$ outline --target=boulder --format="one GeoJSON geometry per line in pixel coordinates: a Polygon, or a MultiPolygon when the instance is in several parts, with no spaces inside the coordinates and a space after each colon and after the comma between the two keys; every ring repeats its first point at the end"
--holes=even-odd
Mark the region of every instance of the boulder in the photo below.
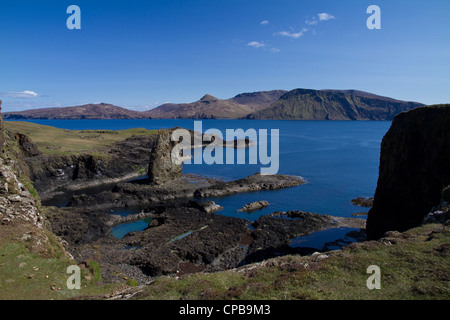
{"type": "Polygon", "coordinates": [[[351,201],[353,205],[364,207],[372,207],[373,205],[373,197],[360,197],[356,198],[351,200],[351,201]]]}
{"type": "Polygon", "coordinates": [[[19,133],[15,133],[15,138],[25,158],[26,157],[33,157],[42,155],[42,153],[29,137],[23,134],[19,133]]]}
{"type": "Polygon", "coordinates": [[[199,209],[201,211],[205,213],[215,213],[225,208],[217,204],[213,201],[206,201],[200,202],[202,201],[197,201],[191,200],[193,201],[189,201],[189,205],[193,208],[199,209]]]}
{"type": "Polygon", "coordinates": [[[247,204],[237,211],[240,212],[246,212],[250,213],[257,210],[260,210],[268,206],[270,204],[266,201],[255,201],[257,202],[252,202],[248,204],[247,204]]]}
{"type": "Polygon", "coordinates": [[[369,239],[379,239],[386,231],[404,231],[420,224],[433,207],[440,203],[443,188],[450,184],[450,104],[423,107],[399,114],[394,119],[390,129],[382,140],[379,176],[373,206],[368,215],[367,226],[367,234],[369,239]]]}

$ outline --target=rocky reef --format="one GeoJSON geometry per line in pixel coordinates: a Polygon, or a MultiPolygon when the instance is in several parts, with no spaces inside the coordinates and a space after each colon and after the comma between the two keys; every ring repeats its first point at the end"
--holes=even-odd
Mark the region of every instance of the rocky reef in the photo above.
{"type": "Polygon", "coordinates": [[[390,129],[383,139],[381,146],[381,153],[379,175],[373,206],[369,213],[367,223],[367,234],[370,239],[380,238],[386,231],[403,231],[419,225],[430,210],[440,202],[442,190],[450,184],[450,105],[437,105],[418,108],[407,112],[401,113],[395,117],[390,129]]]}
{"type": "Polygon", "coordinates": [[[73,195],[68,205],[72,207],[81,207],[102,210],[125,207],[133,207],[166,202],[178,199],[184,199],[214,197],[219,197],[237,193],[252,192],[262,190],[272,190],[291,187],[300,185],[304,183],[303,179],[299,177],[283,175],[263,175],[257,174],[241,179],[225,182],[220,180],[189,174],[183,174],[179,179],[169,180],[160,184],[150,184],[147,179],[117,184],[109,190],[94,194],[88,194],[84,193],[77,195],[73,195]]]}
{"type": "Polygon", "coordinates": [[[257,173],[246,178],[236,180],[227,182],[219,182],[212,186],[201,188],[195,191],[194,196],[198,198],[219,197],[244,192],[266,190],[273,190],[300,185],[306,183],[301,177],[277,174],[278,175],[262,175],[257,173]]]}
{"type": "Polygon", "coordinates": [[[47,212],[53,231],[67,241],[70,245],[70,250],[78,261],[93,260],[97,261],[103,266],[104,278],[108,281],[120,280],[115,275],[123,273],[131,275],[140,282],[145,282],[156,276],[192,273],[202,271],[214,271],[225,270],[249,263],[256,262],[280,255],[291,254],[310,254],[318,250],[311,248],[293,248],[289,246],[290,239],[324,229],[344,227],[363,228],[365,221],[357,218],[342,218],[305,212],[279,212],[268,216],[264,216],[252,223],[243,219],[213,214],[209,209],[216,207],[208,201],[206,203],[195,201],[173,201],[162,204],[149,206],[139,214],[133,215],[134,219],[150,218],[149,227],[142,231],[129,233],[120,239],[111,236],[110,231],[112,226],[130,219],[96,211],[67,208],[59,209],[51,208],[47,212]]]}

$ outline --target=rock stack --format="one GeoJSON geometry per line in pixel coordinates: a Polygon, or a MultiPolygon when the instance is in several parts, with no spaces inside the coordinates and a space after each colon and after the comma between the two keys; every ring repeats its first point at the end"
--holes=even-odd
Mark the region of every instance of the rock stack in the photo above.
{"type": "Polygon", "coordinates": [[[150,183],[159,185],[169,181],[181,178],[182,174],[182,163],[178,164],[173,161],[171,156],[172,150],[177,144],[178,142],[171,140],[171,131],[167,130],[160,130],[157,140],[152,149],[149,162],[148,172],[148,176],[150,183]]]}

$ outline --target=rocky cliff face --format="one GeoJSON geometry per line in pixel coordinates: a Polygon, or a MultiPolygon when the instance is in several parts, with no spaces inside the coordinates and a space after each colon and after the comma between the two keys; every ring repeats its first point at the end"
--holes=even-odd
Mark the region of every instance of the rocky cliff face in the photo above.
{"type": "Polygon", "coordinates": [[[439,204],[443,188],[450,184],[450,104],[419,108],[396,115],[390,129],[382,141],[379,176],[373,207],[369,213],[367,223],[367,234],[370,239],[380,238],[386,231],[394,230],[403,231],[416,226],[421,223],[424,217],[435,205],[439,204]]]}
{"type": "Polygon", "coordinates": [[[4,131],[3,118],[1,114],[1,110],[2,100],[0,100],[0,148],[1,152],[0,157],[3,157],[3,151],[4,153],[3,147],[5,142],[4,131]]]}
{"type": "MultiPolygon", "coordinates": [[[[5,133],[2,116],[0,113],[0,146],[1,150],[0,163],[0,225],[22,224],[26,223],[38,228],[43,228],[44,224],[44,219],[37,206],[37,199],[35,199],[26,186],[20,181],[24,181],[25,177],[22,177],[22,173],[20,161],[21,156],[21,152],[19,148],[15,148],[15,137],[8,140],[5,133]]],[[[0,102],[0,112],[1,110],[1,100],[0,102]]]]}
{"type": "Polygon", "coordinates": [[[42,154],[32,141],[25,136],[16,133],[16,139],[25,157],[24,161],[29,169],[29,176],[38,192],[41,199],[45,202],[60,192],[87,188],[134,178],[145,173],[145,169],[148,165],[149,155],[153,147],[156,138],[152,136],[133,136],[121,142],[114,144],[109,151],[103,153],[93,154],[67,155],[48,155],[42,154]]]}

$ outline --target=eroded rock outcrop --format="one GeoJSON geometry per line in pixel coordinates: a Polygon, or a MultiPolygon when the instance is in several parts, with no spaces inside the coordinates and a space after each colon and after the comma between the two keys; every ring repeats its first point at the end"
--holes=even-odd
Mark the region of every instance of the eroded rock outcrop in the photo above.
{"type": "MultiPolygon", "coordinates": [[[[28,141],[26,136],[15,140],[8,141],[5,132],[2,115],[0,114],[0,147],[1,151],[0,160],[0,224],[7,225],[17,222],[30,224],[34,227],[42,228],[44,225],[44,219],[37,207],[37,201],[29,191],[27,187],[21,182],[21,172],[19,162],[21,157],[19,147],[21,148],[19,141],[28,141]],[[20,146],[15,145],[16,143],[20,146]]],[[[1,113],[1,100],[0,102],[0,111],[1,113]]]]}
{"type": "Polygon", "coordinates": [[[41,199],[44,203],[59,193],[68,192],[81,189],[117,183],[121,181],[125,181],[143,175],[148,164],[149,154],[153,147],[155,139],[155,135],[137,135],[116,143],[107,151],[103,153],[94,154],[54,155],[38,154],[39,150],[32,148],[31,141],[28,141],[20,147],[29,151],[24,154],[25,158],[24,161],[29,169],[29,176],[38,192],[41,199]]]}
{"type": "MultiPolygon", "coordinates": [[[[70,256],[64,249],[63,245],[52,233],[48,231],[48,222],[42,212],[37,194],[28,178],[27,167],[23,161],[24,146],[28,151],[33,152],[33,144],[28,144],[29,140],[26,136],[18,137],[5,129],[1,113],[0,116],[0,147],[1,151],[0,158],[0,241],[4,247],[10,244],[22,243],[32,253],[43,258],[53,257],[57,254],[62,253],[70,258],[70,256]]],[[[15,284],[13,280],[13,289],[9,289],[8,285],[1,289],[8,290],[15,290],[15,284]]],[[[3,260],[2,266],[5,264],[5,260],[3,260]]]]}
{"type": "Polygon", "coordinates": [[[397,115],[382,142],[379,175],[373,208],[369,212],[367,224],[367,234],[370,239],[380,238],[387,231],[404,231],[420,224],[426,215],[435,205],[439,204],[443,188],[450,184],[450,105],[436,105],[417,109],[397,115]]]}
{"type": "MultiPolygon", "coordinates": [[[[3,156],[3,151],[4,153],[3,147],[5,142],[4,131],[3,118],[1,114],[0,112],[0,150],[1,150],[0,156],[3,156]]],[[[2,100],[0,100],[0,111],[1,113],[1,110],[2,100]]]]}
{"type": "Polygon", "coordinates": [[[156,142],[151,152],[149,163],[148,172],[149,182],[155,184],[162,184],[169,181],[174,180],[181,178],[182,174],[182,164],[173,162],[171,156],[172,150],[177,144],[177,142],[171,140],[171,132],[167,130],[161,130],[159,134],[156,142]]]}
{"type": "Polygon", "coordinates": [[[7,160],[0,158],[0,224],[10,224],[17,220],[20,220],[29,223],[37,227],[42,228],[44,224],[44,219],[36,205],[36,201],[25,186],[20,182],[18,177],[9,165],[7,160]]]}
{"type": "Polygon", "coordinates": [[[42,155],[42,153],[38,148],[34,142],[27,136],[23,134],[19,133],[15,133],[15,138],[18,143],[19,147],[23,153],[24,157],[33,157],[42,155]]]}

